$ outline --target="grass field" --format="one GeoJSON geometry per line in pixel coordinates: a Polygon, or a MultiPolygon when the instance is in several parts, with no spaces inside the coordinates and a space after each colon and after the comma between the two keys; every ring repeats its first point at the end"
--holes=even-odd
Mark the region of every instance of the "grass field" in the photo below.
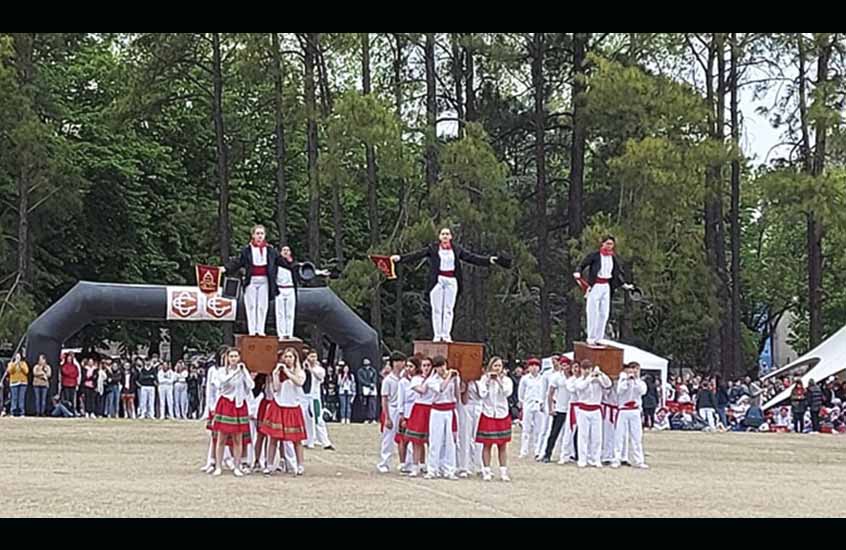
{"type": "Polygon", "coordinates": [[[644,442],[651,470],[578,468],[516,459],[516,448],[511,448],[513,483],[484,482],[477,478],[459,481],[408,479],[394,473],[383,475],[375,472],[379,425],[328,425],[337,451],[306,451],[306,473],[304,477],[250,475],[239,480],[228,474],[216,479],[200,472],[207,446],[207,432],[199,422],[2,418],[0,424],[0,507],[7,516],[112,517],[280,516],[287,517],[407,517],[411,509],[421,517],[548,517],[553,516],[616,517],[807,516],[846,516],[846,464],[843,459],[846,437],[823,435],[657,432],[646,433],[644,442]]]}

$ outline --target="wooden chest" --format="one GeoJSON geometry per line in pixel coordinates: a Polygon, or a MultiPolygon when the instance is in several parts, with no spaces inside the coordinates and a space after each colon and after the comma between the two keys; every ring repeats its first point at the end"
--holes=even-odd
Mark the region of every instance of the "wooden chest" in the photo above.
{"type": "Polygon", "coordinates": [[[463,381],[472,381],[480,379],[483,372],[484,345],[480,343],[464,342],[448,342],[414,341],[414,353],[424,355],[432,358],[440,354],[447,358],[449,366],[458,370],[463,381]]]}
{"type": "Polygon", "coordinates": [[[608,375],[612,380],[616,380],[623,368],[623,349],[611,346],[601,345],[589,345],[584,342],[574,342],[575,351],[574,356],[576,361],[580,361],[584,359],[589,359],[593,362],[594,366],[599,366],[601,371],[608,375]]]}
{"type": "Polygon", "coordinates": [[[236,335],[236,345],[241,355],[242,360],[250,371],[261,373],[271,373],[277,363],[277,353],[289,347],[296,349],[301,359],[305,343],[299,339],[280,341],[274,336],[258,336],[236,335]]]}

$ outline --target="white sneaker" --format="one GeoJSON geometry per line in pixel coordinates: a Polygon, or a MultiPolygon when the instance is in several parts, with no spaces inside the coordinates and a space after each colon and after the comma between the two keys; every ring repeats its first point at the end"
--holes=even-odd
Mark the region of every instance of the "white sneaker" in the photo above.
{"type": "Polygon", "coordinates": [[[304,475],[304,465],[301,464],[297,466],[296,475],[296,476],[300,476],[304,475]]]}
{"type": "Polygon", "coordinates": [[[469,473],[466,471],[461,471],[458,473],[458,477],[464,479],[465,479],[469,477],[469,473]]]}
{"type": "Polygon", "coordinates": [[[236,477],[242,477],[245,475],[241,470],[240,468],[237,468],[233,469],[233,475],[236,477]]]}
{"type": "Polygon", "coordinates": [[[227,469],[232,470],[236,469],[235,468],[234,462],[232,458],[226,458],[224,461],[224,465],[227,469]]]}
{"type": "Polygon", "coordinates": [[[427,472],[424,477],[424,479],[430,480],[432,479],[436,479],[437,477],[437,475],[431,472],[427,472]]]}
{"type": "Polygon", "coordinates": [[[377,469],[380,473],[384,474],[389,472],[390,471],[388,466],[382,465],[377,465],[377,469]]]}
{"type": "Polygon", "coordinates": [[[213,470],[213,471],[211,475],[215,477],[221,476],[222,475],[222,471],[221,468],[217,467],[213,470]]]}
{"type": "Polygon", "coordinates": [[[445,475],[445,479],[452,480],[456,480],[460,479],[454,474],[456,473],[452,473],[445,475]]]}
{"type": "Polygon", "coordinates": [[[262,470],[263,475],[268,476],[268,477],[272,475],[272,470],[266,467],[262,470]]]}
{"type": "Polygon", "coordinates": [[[586,468],[587,465],[588,464],[579,462],[580,463],[577,463],[578,468],[586,468]]]}
{"type": "Polygon", "coordinates": [[[415,468],[408,473],[408,477],[412,477],[413,478],[418,477],[418,472],[415,468]]]}
{"type": "Polygon", "coordinates": [[[482,479],[485,481],[492,481],[493,477],[491,472],[484,472],[482,475],[482,479]]]}
{"type": "Polygon", "coordinates": [[[596,345],[597,341],[593,339],[587,339],[586,343],[591,346],[596,345]]]}
{"type": "Polygon", "coordinates": [[[454,341],[450,338],[452,337],[444,337],[443,336],[442,341],[447,343],[451,343],[454,341]]]}
{"type": "Polygon", "coordinates": [[[201,472],[207,473],[211,473],[215,468],[215,465],[212,463],[208,463],[201,468],[201,472]]]}
{"type": "Polygon", "coordinates": [[[637,468],[642,469],[649,469],[649,467],[647,464],[643,463],[634,466],[637,468]]]}
{"type": "Polygon", "coordinates": [[[612,468],[616,469],[620,467],[620,462],[615,461],[610,464],[611,468],[612,468]]]}
{"type": "Polygon", "coordinates": [[[501,474],[501,480],[504,482],[510,482],[511,480],[510,476],[506,473],[502,473],[504,474],[501,474]]]}
{"type": "Polygon", "coordinates": [[[600,469],[604,467],[603,466],[601,463],[595,463],[593,466],[596,468],[600,469]]]}

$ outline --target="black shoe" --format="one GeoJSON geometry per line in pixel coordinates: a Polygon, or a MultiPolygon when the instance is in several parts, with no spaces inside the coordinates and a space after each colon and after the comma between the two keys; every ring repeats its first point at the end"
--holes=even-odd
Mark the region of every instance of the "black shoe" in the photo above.
{"type": "Polygon", "coordinates": [[[335,450],[334,446],[330,445],[324,447],[324,450],[334,451],[335,450]]]}
{"type": "Polygon", "coordinates": [[[550,459],[549,457],[545,457],[542,459],[542,463],[550,463],[550,459]]]}

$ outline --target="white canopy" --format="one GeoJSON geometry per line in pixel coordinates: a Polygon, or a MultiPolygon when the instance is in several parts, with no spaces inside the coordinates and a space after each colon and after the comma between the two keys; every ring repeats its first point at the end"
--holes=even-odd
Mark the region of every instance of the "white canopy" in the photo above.
{"type": "MultiPolygon", "coordinates": [[[[668,360],[656,355],[631,345],[624,344],[610,340],[598,340],[599,344],[617,347],[623,349],[624,353],[623,359],[624,363],[633,362],[637,362],[641,367],[641,371],[657,371],[660,373],[661,387],[659,390],[659,396],[663,394],[663,388],[667,381],[668,375],[668,360]]],[[[569,352],[564,355],[573,360],[573,352],[569,352]]]]}
{"type": "MultiPolygon", "coordinates": [[[[846,325],[814,349],[801,356],[791,363],[764,376],[762,380],[777,376],[787,375],[795,372],[801,376],[802,383],[806,386],[811,379],[819,382],[846,370],[846,325]],[[804,374],[799,373],[804,369],[804,374]]],[[[793,384],[766,403],[763,408],[765,410],[780,403],[789,397],[793,388],[793,384]]]]}

